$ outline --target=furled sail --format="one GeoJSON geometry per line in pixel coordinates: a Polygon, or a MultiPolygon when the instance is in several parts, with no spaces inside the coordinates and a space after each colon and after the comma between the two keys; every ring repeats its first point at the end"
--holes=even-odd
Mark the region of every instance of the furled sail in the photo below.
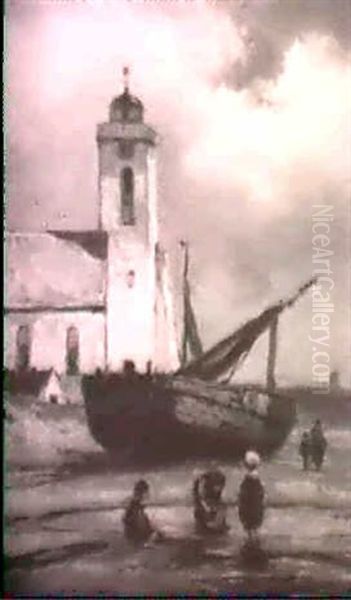
{"type": "Polygon", "coordinates": [[[184,251],[184,262],[183,285],[183,327],[182,342],[181,363],[183,367],[187,364],[188,356],[188,348],[194,359],[199,359],[203,353],[202,345],[198,330],[195,316],[191,301],[191,296],[190,287],[188,279],[188,272],[189,262],[188,245],[184,241],[180,243],[184,251]]]}
{"type": "Polygon", "coordinates": [[[254,344],[261,334],[267,330],[277,320],[280,313],[286,308],[291,307],[304,292],[315,283],[316,279],[314,278],[300,288],[295,295],[285,301],[281,301],[274,305],[264,310],[259,316],[252,319],[243,325],[232,334],[218,343],[205,353],[199,358],[192,361],[186,366],[181,368],[178,373],[182,375],[195,376],[204,380],[213,380],[226,373],[231,369],[231,375],[233,375],[239,363],[244,360],[254,344]]]}
{"type": "Polygon", "coordinates": [[[202,345],[198,330],[194,312],[192,307],[190,295],[190,290],[188,282],[185,282],[184,297],[184,330],[183,335],[184,343],[188,342],[191,354],[196,358],[199,358],[203,353],[202,345]]]}
{"type": "Polygon", "coordinates": [[[272,319],[269,330],[269,344],[268,351],[267,370],[266,383],[267,387],[270,391],[274,391],[276,386],[275,375],[275,367],[277,354],[278,334],[278,322],[279,318],[277,314],[276,317],[272,319]]]}

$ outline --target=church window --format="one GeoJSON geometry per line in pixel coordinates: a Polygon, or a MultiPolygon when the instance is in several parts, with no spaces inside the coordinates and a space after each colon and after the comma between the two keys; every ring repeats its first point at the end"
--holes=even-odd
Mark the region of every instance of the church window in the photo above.
{"type": "Polygon", "coordinates": [[[135,271],[133,270],[129,270],[127,274],[127,285],[130,289],[131,288],[134,286],[135,280],[135,271]]]}
{"type": "Polygon", "coordinates": [[[123,225],[135,225],[134,202],[134,175],[132,169],[129,167],[125,167],[121,172],[120,182],[121,192],[121,219],[123,225]]]}
{"type": "Polygon", "coordinates": [[[16,347],[17,352],[16,357],[16,368],[19,370],[24,370],[29,368],[30,364],[31,338],[31,334],[30,329],[28,325],[23,325],[18,328],[17,332],[16,347]]]}
{"type": "Polygon", "coordinates": [[[71,326],[67,329],[66,346],[66,370],[67,374],[72,375],[79,373],[79,334],[78,330],[75,326],[71,326]]]}

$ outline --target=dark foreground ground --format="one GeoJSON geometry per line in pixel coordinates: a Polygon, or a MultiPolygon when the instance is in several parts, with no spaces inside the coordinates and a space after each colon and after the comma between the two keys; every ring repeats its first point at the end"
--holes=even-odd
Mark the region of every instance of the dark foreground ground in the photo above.
{"type": "Polygon", "coordinates": [[[104,540],[67,542],[57,547],[28,553],[10,560],[8,566],[7,591],[14,593],[45,594],[73,594],[78,593],[87,595],[106,594],[133,595],[143,593],[154,594],[161,593],[169,595],[179,593],[206,594],[243,592],[248,593],[314,593],[339,594],[351,592],[350,570],[351,558],[347,548],[350,538],[338,542],[338,552],[343,553],[343,557],[338,556],[332,543],[325,547],[326,537],[322,544],[301,543],[294,545],[291,535],[265,535],[263,544],[266,549],[268,564],[262,567],[246,564],[240,560],[241,536],[233,534],[228,539],[215,542],[203,541],[194,537],[174,538],[157,545],[149,545],[138,549],[130,547],[117,535],[109,534],[104,540]]]}

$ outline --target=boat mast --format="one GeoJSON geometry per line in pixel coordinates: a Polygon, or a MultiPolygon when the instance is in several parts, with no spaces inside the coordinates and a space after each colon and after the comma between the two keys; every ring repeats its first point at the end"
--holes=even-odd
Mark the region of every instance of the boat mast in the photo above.
{"type": "Polygon", "coordinates": [[[183,288],[182,286],[183,294],[183,331],[182,335],[181,358],[181,366],[184,367],[187,363],[188,358],[187,353],[188,332],[187,329],[186,306],[187,280],[188,274],[189,260],[189,256],[188,243],[183,240],[179,243],[184,252],[183,265],[183,288]]]}
{"type": "Polygon", "coordinates": [[[274,391],[276,384],[275,375],[275,371],[277,352],[277,344],[278,322],[278,314],[273,319],[269,329],[269,340],[267,365],[266,384],[269,391],[274,391]]]}
{"type": "MultiPolygon", "coordinates": [[[[277,313],[272,320],[269,329],[269,341],[267,365],[266,382],[267,389],[270,391],[274,391],[276,387],[275,370],[277,354],[278,334],[278,327],[279,313],[277,313]]],[[[284,302],[280,301],[282,306],[290,307],[293,306],[300,296],[304,294],[309,288],[317,282],[317,278],[315,277],[307,281],[304,285],[299,288],[295,295],[284,302]]]]}

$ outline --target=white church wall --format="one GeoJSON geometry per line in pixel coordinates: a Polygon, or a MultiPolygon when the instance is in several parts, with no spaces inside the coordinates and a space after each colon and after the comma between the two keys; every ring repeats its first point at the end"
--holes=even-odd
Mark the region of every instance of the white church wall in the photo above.
{"type": "Polygon", "coordinates": [[[157,239],[156,159],[156,152],[153,146],[155,133],[142,123],[124,125],[115,121],[98,126],[99,164],[99,180],[101,219],[101,226],[109,233],[107,276],[107,296],[108,366],[110,370],[121,370],[125,360],[133,361],[137,369],[142,372],[146,370],[148,361],[154,362],[155,352],[155,245],[157,239]],[[124,224],[122,218],[121,177],[125,168],[132,169],[134,185],[132,222],[124,224]],[[131,143],[131,151],[127,158],[121,151],[120,142],[121,138],[131,143]]]}
{"type": "Polygon", "coordinates": [[[5,319],[5,364],[7,368],[14,369],[16,365],[16,340],[18,328],[22,325],[29,325],[31,334],[30,366],[39,370],[53,368],[59,373],[66,373],[66,341],[68,328],[72,326],[76,327],[79,333],[79,371],[86,373],[92,372],[97,368],[104,368],[105,362],[105,314],[77,310],[64,312],[14,313],[8,314],[5,319]]]}
{"type": "Polygon", "coordinates": [[[108,304],[107,320],[108,328],[108,365],[110,370],[118,370],[122,368],[124,360],[132,360],[139,371],[145,371],[147,362],[154,359],[154,328],[155,316],[154,309],[155,287],[155,266],[153,254],[146,250],[144,246],[133,243],[129,245],[125,243],[120,247],[118,241],[118,235],[111,235],[109,241],[108,304]]]}
{"type": "Polygon", "coordinates": [[[147,156],[147,164],[146,166],[148,175],[147,180],[147,191],[149,206],[149,243],[151,248],[154,248],[156,243],[158,242],[158,219],[157,184],[157,157],[156,148],[150,146],[147,156]]]}
{"type": "Polygon", "coordinates": [[[155,307],[155,333],[154,366],[158,372],[167,372],[176,370],[180,367],[175,319],[172,290],[169,276],[166,253],[159,248],[157,260],[157,283],[155,307]]]}

